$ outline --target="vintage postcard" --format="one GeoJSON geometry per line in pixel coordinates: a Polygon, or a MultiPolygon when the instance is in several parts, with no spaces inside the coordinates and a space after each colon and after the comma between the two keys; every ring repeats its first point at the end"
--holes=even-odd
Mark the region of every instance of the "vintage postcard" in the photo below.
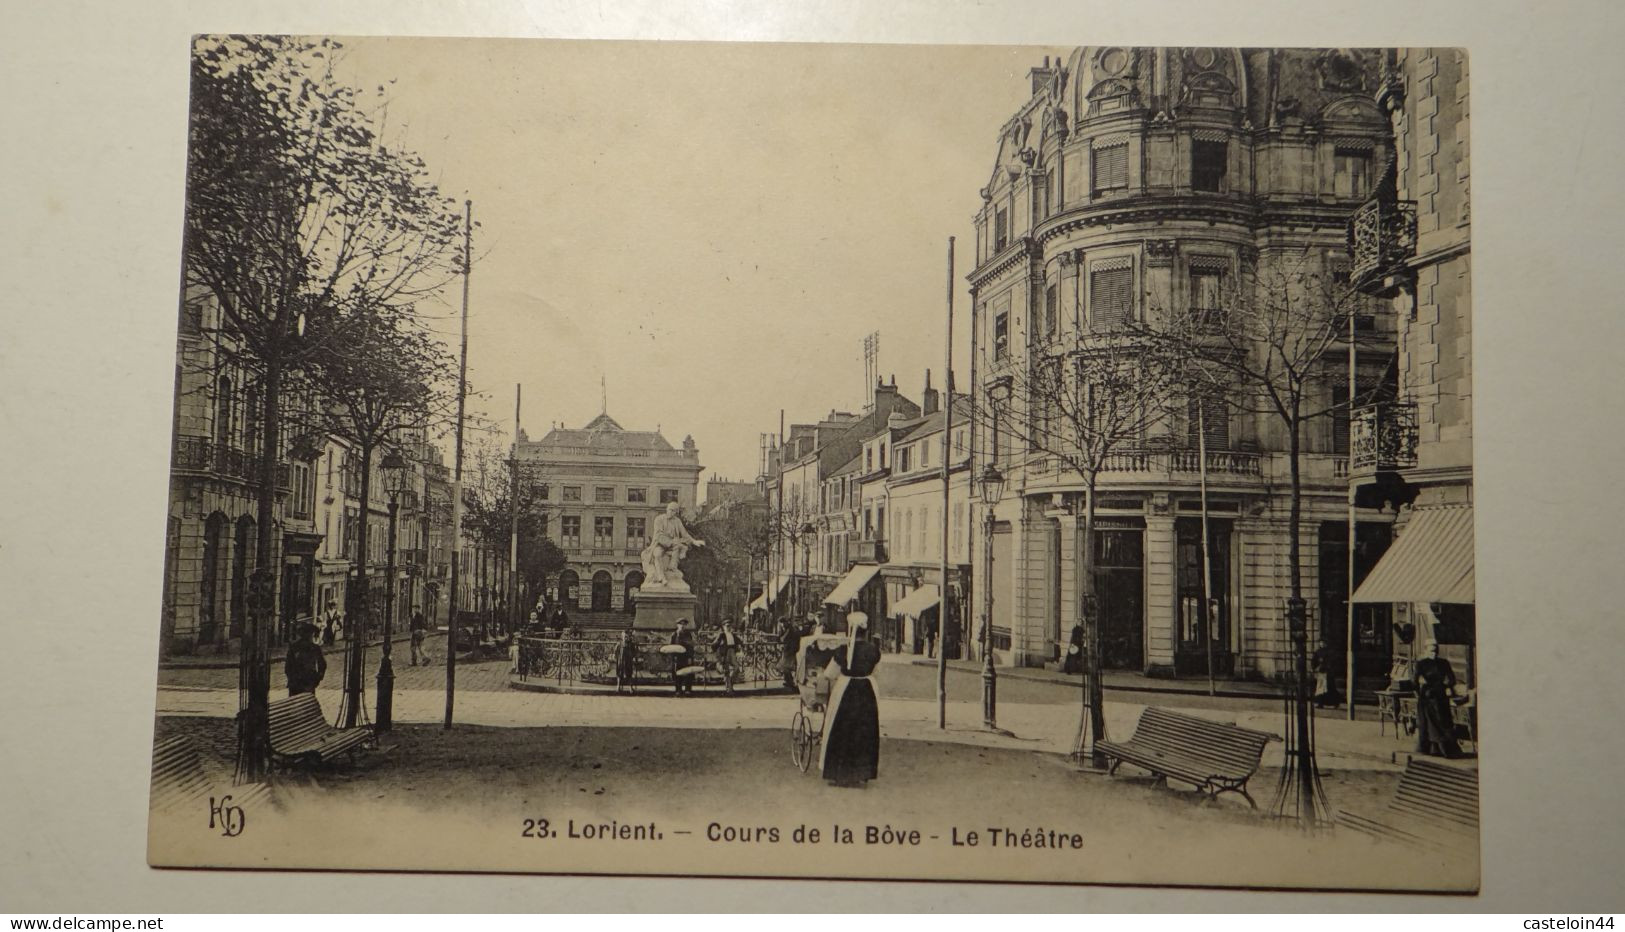
{"type": "Polygon", "coordinates": [[[149,839],[153,866],[844,878],[1472,892],[1479,885],[1468,53],[1457,48],[973,47],[222,36],[194,38],[149,839]]]}

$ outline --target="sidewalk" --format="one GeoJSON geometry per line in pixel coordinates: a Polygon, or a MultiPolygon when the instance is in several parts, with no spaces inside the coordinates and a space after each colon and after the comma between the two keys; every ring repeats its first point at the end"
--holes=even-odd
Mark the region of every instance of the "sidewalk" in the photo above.
{"type": "MultiPolygon", "coordinates": [[[[239,663],[236,648],[215,654],[179,656],[161,659],[158,665],[158,670],[183,670],[238,669],[239,663]]],[[[392,652],[401,650],[403,644],[408,651],[410,644],[410,631],[391,633],[392,652]]],[[[329,657],[341,655],[347,650],[348,642],[341,640],[332,645],[323,645],[323,653],[329,657]]],[[[435,629],[427,633],[425,644],[432,644],[436,639],[445,637],[445,629],[435,629]]],[[[271,648],[273,663],[279,662],[280,658],[286,651],[286,645],[271,648]]],[[[368,640],[367,645],[369,649],[379,648],[383,641],[382,637],[368,640]]]]}
{"type": "MultiPolygon", "coordinates": [[[[1169,694],[1187,694],[1225,698],[1263,699],[1278,700],[1282,695],[1280,685],[1244,680],[1218,680],[1216,691],[1210,694],[1207,678],[1155,678],[1132,672],[1108,670],[1104,672],[1104,688],[1109,691],[1120,691],[1169,694]]],[[[997,666],[997,677],[1052,683],[1079,689],[1081,677],[1046,668],[997,666]]],[[[949,660],[948,665],[951,670],[980,674],[983,665],[978,661],[949,660]]],[[[939,661],[922,655],[888,654],[887,659],[898,657],[916,665],[935,667],[939,661]]]]}

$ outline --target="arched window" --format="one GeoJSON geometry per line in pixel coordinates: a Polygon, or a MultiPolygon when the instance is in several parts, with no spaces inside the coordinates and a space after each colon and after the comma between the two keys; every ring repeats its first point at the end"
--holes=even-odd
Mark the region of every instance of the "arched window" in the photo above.
{"type": "Polygon", "coordinates": [[[592,578],[591,601],[591,611],[596,612],[607,612],[611,610],[613,586],[611,574],[603,569],[595,573],[592,578]]]}

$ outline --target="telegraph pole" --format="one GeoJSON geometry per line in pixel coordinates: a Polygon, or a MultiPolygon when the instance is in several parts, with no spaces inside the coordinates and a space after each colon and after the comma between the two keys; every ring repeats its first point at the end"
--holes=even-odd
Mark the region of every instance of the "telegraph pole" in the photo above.
{"type": "Polygon", "coordinates": [[[468,319],[471,267],[471,231],[472,201],[465,200],[464,270],[461,320],[460,353],[454,452],[454,469],[452,489],[453,520],[450,546],[451,562],[450,570],[446,670],[446,697],[443,728],[450,730],[453,722],[456,666],[455,654],[460,576],[459,570],[463,508],[463,493],[462,482],[468,346],[468,319]]]}

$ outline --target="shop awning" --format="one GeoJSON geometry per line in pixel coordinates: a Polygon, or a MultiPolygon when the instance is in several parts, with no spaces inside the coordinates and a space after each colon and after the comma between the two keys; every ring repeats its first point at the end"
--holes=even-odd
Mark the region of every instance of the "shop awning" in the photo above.
{"type": "Polygon", "coordinates": [[[892,607],[890,613],[893,617],[904,616],[917,618],[925,611],[936,606],[940,598],[938,588],[935,584],[925,584],[915,589],[892,607]]]}
{"type": "Polygon", "coordinates": [[[1395,541],[1354,594],[1353,601],[1365,603],[1426,602],[1473,604],[1475,600],[1473,513],[1471,506],[1445,506],[1416,510],[1395,541]]]}
{"type": "Polygon", "coordinates": [[[757,611],[767,611],[786,587],[792,578],[790,574],[777,574],[775,584],[768,588],[764,589],[763,593],[750,603],[746,612],[757,611]]]}
{"type": "Polygon", "coordinates": [[[858,564],[853,566],[824,600],[825,604],[841,606],[857,598],[862,589],[878,574],[880,568],[878,564],[858,564]]]}

